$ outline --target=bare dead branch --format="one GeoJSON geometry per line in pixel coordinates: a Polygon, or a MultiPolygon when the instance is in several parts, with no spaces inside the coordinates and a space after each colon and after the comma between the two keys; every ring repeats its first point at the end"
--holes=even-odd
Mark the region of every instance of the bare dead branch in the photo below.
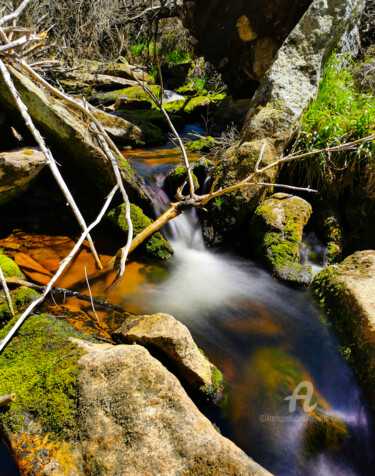
{"type": "Polygon", "coordinates": [[[0,353],[5,348],[20,327],[30,314],[32,310],[40,304],[51,290],[53,285],[61,275],[70,263],[73,258],[78,251],[83,242],[87,237],[92,229],[100,222],[108,208],[114,195],[118,189],[118,185],[116,185],[108,196],[104,204],[95,221],[87,228],[83,232],[81,236],[69,254],[61,263],[59,268],[46,287],[40,297],[33,301],[26,309],[5,337],[0,343],[0,353]]]}
{"type": "Polygon", "coordinates": [[[8,22],[13,20],[19,17],[22,12],[27,6],[31,1],[32,0],[24,0],[18,7],[15,11],[10,14],[0,18],[0,26],[1,26],[8,22]]]}
{"type": "Polygon", "coordinates": [[[5,295],[7,301],[11,316],[14,317],[15,313],[14,312],[13,306],[7,283],[4,276],[1,266],[0,267],[0,279],[5,295]]]}
{"type": "MultiPolygon", "coordinates": [[[[46,145],[44,140],[39,131],[36,129],[25,105],[21,99],[14,85],[7,68],[1,59],[0,61],[0,69],[6,84],[14,100],[16,105],[24,120],[27,127],[28,127],[46,158],[49,167],[62,192],[70,206],[80,225],[83,230],[87,229],[85,221],[75,201],[63,179],[50,150],[46,145]]],[[[88,235],[88,242],[99,269],[103,269],[101,263],[90,235],[88,235]]]]}

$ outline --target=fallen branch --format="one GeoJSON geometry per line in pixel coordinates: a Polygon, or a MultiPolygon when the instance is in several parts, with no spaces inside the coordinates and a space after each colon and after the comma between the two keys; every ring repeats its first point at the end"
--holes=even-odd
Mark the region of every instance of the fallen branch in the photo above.
{"type": "Polygon", "coordinates": [[[7,301],[11,316],[14,317],[15,313],[14,312],[13,306],[7,283],[4,276],[1,266],[0,267],[0,279],[5,295],[7,301]]]}
{"type": "MultiPolygon", "coordinates": [[[[0,58],[0,70],[3,76],[5,82],[26,125],[31,132],[39,146],[45,156],[50,169],[53,175],[65,197],[78,221],[83,231],[86,230],[87,226],[83,217],[75,201],[63,179],[50,150],[46,145],[44,140],[37,128],[34,125],[26,106],[21,99],[14,85],[7,68],[0,58]]],[[[103,268],[90,235],[87,237],[89,245],[99,269],[103,269],[103,268]]]]}
{"type": "Polygon", "coordinates": [[[0,406],[4,406],[15,401],[16,397],[16,394],[14,393],[10,394],[8,394],[6,395],[0,396],[0,406]]]}
{"type": "MultiPolygon", "coordinates": [[[[51,294],[59,294],[65,297],[71,297],[91,303],[91,299],[90,296],[74,291],[68,289],[52,287],[50,291],[51,294]]],[[[35,290],[39,292],[44,292],[45,286],[40,285],[33,283],[15,277],[11,277],[6,279],[6,283],[10,286],[24,286],[35,290]]],[[[121,307],[106,301],[101,301],[103,300],[93,298],[92,301],[96,306],[99,306],[113,310],[123,313],[127,311],[121,307]]]]}
{"type": "Polygon", "coordinates": [[[26,309],[5,337],[0,343],[0,352],[5,348],[20,327],[30,314],[32,310],[40,304],[51,290],[53,285],[67,267],[92,229],[100,222],[107,210],[115,193],[118,189],[117,184],[108,196],[103,206],[96,219],[83,233],[67,257],[62,262],[59,268],[46,287],[40,297],[33,301],[26,309]]]}
{"type": "Polygon", "coordinates": [[[27,6],[31,1],[32,0],[24,0],[18,7],[15,11],[1,18],[0,19],[0,26],[4,25],[6,23],[15,19],[20,16],[20,15],[22,12],[27,6]]]}

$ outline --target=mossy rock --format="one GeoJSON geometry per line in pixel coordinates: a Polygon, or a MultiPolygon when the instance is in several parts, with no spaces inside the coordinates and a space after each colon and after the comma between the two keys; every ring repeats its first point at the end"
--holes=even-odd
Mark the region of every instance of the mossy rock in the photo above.
{"type": "MultiPolygon", "coordinates": [[[[221,243],[241,243],[245,248],[249,247],[250,240],[248,228],[251,217],[257,206],[261,203],[269,189],[263,186],[249,186],[210,201],[206,206],[208,213],[202,214],[203,226],[203,234],[206,244],[210,246],[221,243]]],[[[264,144],[264,140],[258,140],[231,147],[214,169],[212,175],[212,180],[218,179],[216,190],[234,185],[249,176],[254,170],[255,165],[258,159],[264,144]]],[[[267,141],[263,153],[262,165],[265,166],[275,161],[275,150],[267,141]]],[[[258,178],[260,182],[273,182],[277,173],[274,167],[258,178]]]]}
{"type": "Polygon", "coordinates": [[[329,202],[327,201],[320,201],[317,206],[317,211],[314,207],[314,217],[315,227],[326,244],[326,249],[324,253],[323,262],[324,265],[329,265],[340,262],[342,255],[344,238],[344,234],[338,209],[329,202]]]}
{"type": "Polygon", "coordinates": [[[188,150],[195,152],[204,151],[209,151],[215,144],[215,143],[214,139],[210,136],[205,137],[205,138],[186,143],[185,146],[188,150]]]}
{"type": "Polygon", "coordinates": [[[209,92],[205,89],[203,89],[198,86],[193,82],[189,82],[191,83],[182,86],[177,89],[176,90],[177,93],[184,96],[206,96],[209,92]]]}
{"type": "Polygon", "coordinates": [[[300,266],[299,261],[299,248],[302,238],[303,229],[311,214],[311,207],[309,203],[298,197],[278,192],[262,203],[255,211],[251,224],[251,232],[256,253],[259,258],[272,272],[275,277],[292,284],[308,285],[312,279],[312,271],[310,266],[300,266]]]}
{"type": "Polygon", "coordinates": [[[199,115],[207,111],[208,106],[211,104],[211,100],[205,96],[198,96],[185,99],[181,99],[173,101],[163,104],[164,109],[169,113],[182,113],[186,115],[199,115]]]}
{"type": "MultiPolygon", "coordinates": [[[[177,191],[183,184],[187,179],[187,171],[185,165],[180,165],[172,169],[167,175],[166,175],[163,188],[168,193],[170,197],[174,197],[177,191]]],[[[192,175],[194,187],[195,190],[199,189],[200,185],[198,180],[196,176],[192,170],[192,175]]],[[[187,194],[189,193],[189,184],[187,183],[184,187],[182,193],[187,194]]]]}
{"type": "MultiPolygon", "coordinates": [[[[43,314],[30,316],[0,355],[0,370],[2,377],[0,381],[0,395],[16,392],[16,400],[8,406],[3,408],[0,417],[0,423],[3,429],[11,433],[21,431],[25,421],[30,416],[38,420],[44,432],[54,438],[64,437],[66,439],[74,436],[76,427],[76,412],[77,396],[76,392],[77,362],[83,353],[68,341],[68,337],[82,337],[79,333],[71,328],[65,323],[48,315],[43,314]]],[[[4,338],[19,316],[17,316],[0,331],[0,339],[4,338]]]]}
{"type": "MultiPolygon", "coordinates": [[[[15,312],[19,309],[24,307],[39,297],[39,294],[35,290],[22,286],[14,290],[10,291],[11,301],[12,299],[13,308],[15,312]]],[[[9,320],[11,316],[9,308],[3,292],[0,292],[0,324],[9,320]]]]}
{"type": "Polygon", "coordinates": [[[4,275],[5,278],[11,277],[15,277],[23,279],[25,278],[24,274],[21,271],[17,264],[10,258],[4,254],[0,250],[0,266],[4,275]]]}
{"type": "MultiPolygon", "coordinates": [[[[148,255],[154,258],[165,260],[170,259],[173,254],[172,247],[160,232],[156,232],[141,245],[146,251],[148,255]]],[[[138,206],[131,204],[130,210],[131,212],[131,219],[133,224],[134,236],[137,235],[151,224],[152,220],[146,216],[138,206]]],[[[112,210],[106,215],[110,220],[111,222],[115,224],[117,228],[126,233],[129,231],[125,217],[125,204],[123,204],[112,210]]]]}
{"type": "Polygon", "coordinates": [[[339,335],[344,356],[351,364],[357,376],[367,395],[371,410],[375,415],[375,306],[373,298],[375,294],[375,251],[368,250],[354,253],[338,265],[328,266],[315,276],[311,287],[315,296],[339,335]]]}
{"type": "MultiPolygon", "coordinates": [[[[91,97],[90,100],[96,103],[100,103],[109,104],[114,103],[121,98],[125,98],[139,100],[143,100],[153,104],[152,100],[140,85],[136,86],[131,87],[103,93],[98,93],[91,97]]],[[[160,86],[152,85],[154,86],[148,86],[154,95],[158,98],[160,97],[160,86]]]]}

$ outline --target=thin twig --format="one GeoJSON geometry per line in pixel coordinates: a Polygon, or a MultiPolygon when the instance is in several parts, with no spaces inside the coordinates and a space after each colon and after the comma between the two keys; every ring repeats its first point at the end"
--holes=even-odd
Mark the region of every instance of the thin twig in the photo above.
{"type": "Polygon", "coordinates": [[[0,397],[0,406],[4,406],[15,401],[16,397],[16,395],[15,393],[11,393],[13,394],[4,395],[0,397]]]}
{"type": "Polygon", "coordinates": [[[0,19],[0,26],[18,17],[27,6],[30,2],[32,0],[24,0],[18,7],[15,11],[10,14],[5,16],[0,19]]]}
{"type": "Polygon", "coordinates": [[[89,293],[92,307],[93,312],[97,320],[99,325],[100,325],[100,321],[95,309],[93,299],[89,282],[87,274],[86,265],[84,268],[85,273],[85,277],[89,293]]]}
{"type": "Polygon", "coordinates": [[[101,220],[108,208],[114,195],[118,189],[118,185],[116,185],[108,196],[103,206],[96,219],[83,233],[67,257],[62,262],[59,268],[48,284],[39,298],[35,300],[30,304],[11,329],[6,336],[0,343],[0,352],[5,348],[20,327],[30,314],[33,309],[41,303],[52,288],[53,285],[70,263],[89,233],[101,220]]]}
{"type": "MultiPolygon", "coordinates": [[[[59,294],[61,295],[71,297],[88,302],[91,302],[91,298],[84,294],[74,291],[63,288],[52,287],[50,293],[51,291],[51,298],[54,300],[53,295],[53,293],[59,294]]],[[[29,288],[34,289],[39,292],[43,292],[45,288],[44,286],[33,283],[15,277],[11,277],[6,279],[8,286],[24,286],[29,288]]],[[[107,301],[101,301],[103,300],[93,298],[93,301],[96,306],[99,306],[114,310],[122,313],[126,312],[124,308],[111,303],[107,301]]],[[[54,302],[57,307],[59,305],[54,301],[54,302]]]]}

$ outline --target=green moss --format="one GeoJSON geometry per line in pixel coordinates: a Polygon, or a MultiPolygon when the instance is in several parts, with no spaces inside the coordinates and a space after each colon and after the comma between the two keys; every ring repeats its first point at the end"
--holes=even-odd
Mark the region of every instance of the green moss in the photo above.
{"type": "MultiPolygon", "coordinates": [[[[100,100],[104,102],[114,102],[118,99],[123,98],[132,98],[136,99],[145,100],[153,104],[152,100],[150,98],[143,88],[139,85],[140,86],[135,86],[123,89],[108,92],[104,93],[98,93],[95,97],[100,100]]],[[[148,87],[158,99],[160,95],[160,86],[153,85],[151,86],[149,85],[148,87]]]]}
{"type": "Polygon", "coordinates": [[[189,114],[193,113],[196,109],[200,109],[208,106],[211,102],[209,98],[204,96],[193,97],[169,102],[164,104],[163,106],[166,111],[171,113],[184,112],[185,114],[189,114]]]}
{"type": "Polygon", "coordinates": [[[0,251],[0,266],[5,277],[6,278],[11,277],[15,277],[24,279],[25,277],[21,271],[18,266],[12,259],[8,257],[0,251]]]}
{"type": "MultiPolygon", "coordinates": [[[[13,308],[15,311],[25,306],[37,298],[39,295],[36,291],[29,288],[23,287],[19,287],[19,288],[10,292],[13,308]]],[[[9,320],[11,316],[5,297],[2,297],[2,294],[0,292],[0,323],[9,320]]]]}
{"type": "MultiPolygon", "coordinates": [[[[170,131],[170,127],[165,117],[161,111],[155,109],[147,110],[144,109],[127,111],[123,109],[118,111],[120,113],[130,114],[131,116],[130,121],[134,124],[141,128],[149,142],[153,139],[155,143],[160,143],[166,141],[165,137],[161,131],[170,131]]],[[[169,114],[170,118],[175,126],[176,127],[181,127],[185,124],[183,117],[177,114],[169,114]]]]}
{"type": "MultiPolygon", "coordinates": [[[[168,192],[170,192],[173,196],[177,191],[177,189],[181,187],[186,180],[187,182],[187,170],[185,166],[181,165],[171,170],[167,175],[165,181],[165,186],[168,192]]],[[[192,177],[195,191],[199,188],[199,183],[198,179],[192,171],[192,177]]],[[[187,184],[184,188],[183,193],[187,193],[189,188],[187,184]]]]}
{"type": "Polygon", "coordinates": [[[301,266],[299,263],[299,246],[301,242],[303,227],[306,223],[310,215],[305,206],[298,203],[299,199],[295,197],[290,200],[286,200],[282,210],[278,206],[278,200],[272,198],[267,200],[257,208],[252,219],[251,228],[257,251],[261,260],[269,267],[275,276],[288,282],[306,284],[305,280],[311,281],[312,277],[312,272],[310,266],[301,266]]]}
{"type": "MultiPolygon", "coordinates": [[[[70,328],[67,324],[52,317],[44,314],[30,316],[0,356],[0,391],[1,395],[15,392],[17,396],[15,402],[3,408],[0,417],[1,424],[7,426],[12,432],[21,430],[24,418],[30,415],[39,419],[44,431],[49,433],[53,437],[65,437],[73,436],[76,423],[76,393],[77,361],[83,353],[68,341],[68,337],[82,337],[79,333],[70,328]]],[[[5,336],[17,318],[16,316],[5,328],[0,331],[0,340],[5,336]]]]}
{"type": "MultiPolygon", "coordinates": [[[[173,251],[170,245],[160,233],[156,231],[151,237],[146,240],[144,245],[146,250],[149,255],[155,258],[165,260],[169,259],[172,255],[173,251]]],[[[137,235],[151,224],[152,220],[146,216],[138,206],[131,204],[131,218],[135,237],[137,235]]],[[[126,233],[128,232],[128,227],[125,216],[125,204],[123,204],[108,212],[107,216],[118,228],[126,233]]]]}
{"type": "Polygon", "coordinates": [[[214,139],[210,136],[207,136],[206,138],[186,143],[185,146],[188,150],[197,152],[200,151],[209,151],[211,147],[215,145],[214,139]]]}

